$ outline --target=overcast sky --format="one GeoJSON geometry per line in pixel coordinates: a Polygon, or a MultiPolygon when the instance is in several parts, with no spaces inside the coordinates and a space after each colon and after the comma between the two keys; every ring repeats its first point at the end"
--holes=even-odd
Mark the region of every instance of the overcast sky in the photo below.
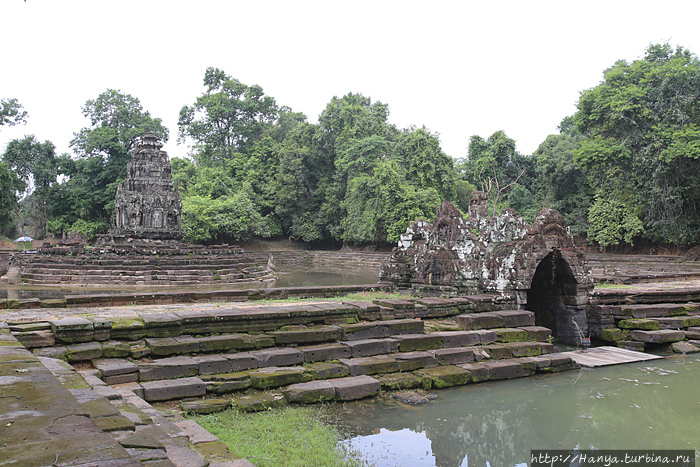
{"type": "Polygon", "coordinates": [[[603,71],[619,59],[634,60],[643,56],[648,44],[663,42],[683,46],[700,55],[700,2],[694,1],[521,1],[330,1],[86,0],[1,0],[0,5],[1,43],[0,98],[18,98],[30,115],[27,125],[0,128],[0,152],[10,140],[28,134],[54,142],[59,153],[68,152],[72,134],[89,124],[80,111],[85,102],[112,88],[136,97],[151,115],[162,119],[170,131],[170,141],[165,148],[171,157],[187,155],[187,145],[176,145],[178,112],[183,105],[191,105],[204,89],[202,82],[206,67],[217,67],[247,85],[257,84],[279,104],[304,113],[314,123],[332,97],[355,92],[390,105],[390,122],[401,128],[415,125],[439,134],[444,151],[455,158],[465,157],[470,135],[488,136],[499,129],[515,140],[519,151],[530,155],[563,118],[574,113],[579,93],[600,83],[603,71]]]}

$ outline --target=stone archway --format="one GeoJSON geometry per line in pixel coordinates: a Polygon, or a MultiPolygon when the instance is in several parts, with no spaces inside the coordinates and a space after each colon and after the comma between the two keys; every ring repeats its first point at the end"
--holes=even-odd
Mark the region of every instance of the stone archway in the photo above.
{"type": "Polygon", "coordinates": [[[554,336],[565,343],[574,344],[580,344],[580,336],[579,331],[573,321],[574,320],[583,333],[587,336],[587,323],[584,306],[579,305],[579,285],[570,266],[559,250],[554,249],[540,261],[534,273],[530,287],[527,291],[527,302],[524,309],[535,312],[536,324],[547,327],[553,331],[554,336]]]}

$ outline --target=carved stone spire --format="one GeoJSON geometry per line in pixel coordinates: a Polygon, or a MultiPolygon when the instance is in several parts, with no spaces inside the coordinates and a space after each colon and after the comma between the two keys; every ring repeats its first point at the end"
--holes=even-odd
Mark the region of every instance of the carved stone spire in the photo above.
{"type": "Polygon", "coordinates": [[[115,201],[115,215],[113,229],[109,232],[114,236],[151,239],[182,239],[181,218],[182,205],[179,193],[173,188],[172,170],[167,153],[161,149],[162,145],[154,132],[146,132],[141,141],[131,152],[131,161],[127,166],[127,180],[118,186],[115,201]]]}

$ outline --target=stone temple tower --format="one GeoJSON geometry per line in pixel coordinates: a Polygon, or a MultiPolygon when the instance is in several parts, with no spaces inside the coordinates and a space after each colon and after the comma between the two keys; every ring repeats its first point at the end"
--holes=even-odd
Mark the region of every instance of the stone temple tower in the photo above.
{"type": "Polygon", "coordinates": [[[131,152],[131,161],[127,167],[127,180],[118,186],[115,201],[115,214],[114,225],[110,232],[113,237],[126,237],[143,239],[178,240],[182,238],[181,219],[182,206],[179,192],[173,188],[171,165],[166,151],[161,150],[162,145],[154,132],[146,132],[141,141],[131,152]]]}

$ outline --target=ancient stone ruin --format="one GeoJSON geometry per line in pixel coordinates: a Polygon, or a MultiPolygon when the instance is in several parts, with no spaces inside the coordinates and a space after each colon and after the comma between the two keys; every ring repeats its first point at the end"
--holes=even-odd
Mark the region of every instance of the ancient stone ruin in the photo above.
{"type": "Polygon", "coordinates": [[[411,224],[382,267],[379,279],[392,282],[401,287],[411,288],[421,293],[452,296],[464,294],[498,293],[504,302],[536,313],[537,324],[550,328],[564,342],[579,343],[582,335],[588,335],[585,309],[589,292],[594,288],[594,281],[583,254],[567,231],[566,223],[557,211],[546,209],[540,212],[534,225],[530,225],[513,210],[506,209],[501,215],[492,218],[487,216],[487,195],[482,192],[474,192],[470,200],[469,216],[466,220],[452,204],[445,202],[441,205],[433,222],[420,219],[411,224]]]}
{"type": "Polygon", "coordinates": [[[115,199],[115,214],[114,225],[110,232],[113,239],[128,238],[168,240],[178,240],[182,238],[181,219],[181,202],[179,194],[173,186],[172,171],[167,152],[163,151],[155,133],[147,132],[140,143],[131,152],[131,161],[127,167],[127,179],[124,184],[119,185],[115,199]]]}

